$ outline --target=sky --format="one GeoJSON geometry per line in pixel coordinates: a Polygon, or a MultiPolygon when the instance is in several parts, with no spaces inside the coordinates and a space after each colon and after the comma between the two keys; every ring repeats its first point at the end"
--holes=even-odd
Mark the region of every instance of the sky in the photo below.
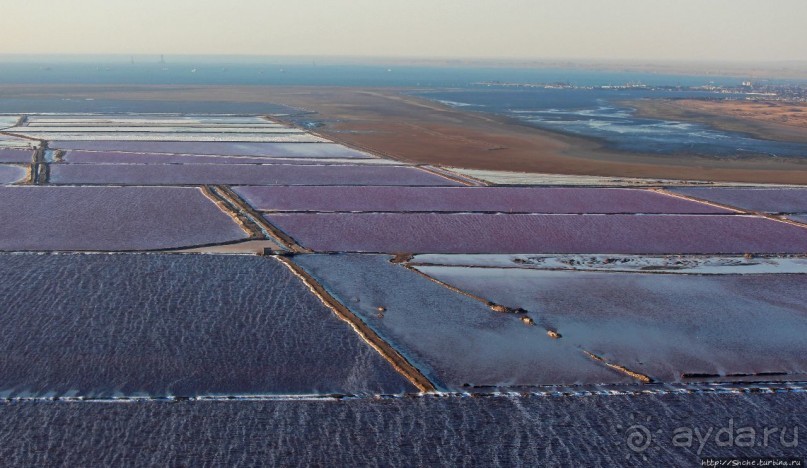
{"type": "Polygon", "coordinates": [[[0,7],[0,54],[162,54],[391,57],[692,61],[807,61],[807,0],[674,0],[394,0],[107,0],[7,0],[0,7]]]}

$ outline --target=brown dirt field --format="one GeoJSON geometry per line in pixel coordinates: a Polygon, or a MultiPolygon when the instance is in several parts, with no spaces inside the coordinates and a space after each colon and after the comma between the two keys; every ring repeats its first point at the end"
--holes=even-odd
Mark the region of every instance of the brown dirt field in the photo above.
{"type": "Polygon", "coordinates": [[[597,142],[539,130],[511,119],[478,113],[460,111],[440,104],[387,90],[321,89],[308,89],[284,94],[275,98],[276,102],[317,112],[311,120],[323,120],[326,125],[318,130],[323,136],[405,161],[478,169],[589,175],[756,182],[807,183],[807,163],[776,161],[766,159],[729,161],[682,155],[677,157],[620,153],[604,149],[597,142]]]}
{"type": "Polygon", "coordinates": [[[315,131],[326,137],[402,161],[477,169],[581,175],[750,182],[807,184],[807,161],[760,159],[722,160],[685,155],[665,156],[621,153],[607,150],[595,141],[542,131],[508,118],[458,110],[422,99],[401,95],[400,90],[327,87],[281,87],[265,86],[243,87],[205,86],[74,86],[0,85],[0,97],[72,98],[252,102],[284,104],[312,113],[310,119],[325,123],[315,131]]]}

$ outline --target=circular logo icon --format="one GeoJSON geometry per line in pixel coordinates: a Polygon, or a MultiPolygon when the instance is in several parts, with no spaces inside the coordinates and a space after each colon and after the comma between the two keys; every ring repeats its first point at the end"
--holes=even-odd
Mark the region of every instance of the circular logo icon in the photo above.
{"type": "Polygon", "coordinates": [[[630,450],[639,453],[643,452],[649,448],[652,442],[652,435],[650,430],[646,427],[642,425],[633,425],[628,428],[626,432],[627,436],[627,445],[630,450]]]}

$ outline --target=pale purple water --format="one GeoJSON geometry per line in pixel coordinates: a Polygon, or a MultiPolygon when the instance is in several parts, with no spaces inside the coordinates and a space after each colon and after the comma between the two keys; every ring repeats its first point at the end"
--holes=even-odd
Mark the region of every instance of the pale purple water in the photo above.
{"type": "Polygon", "coordinates": [[[100,251],[167,249],[243,240],[249,236],[197,188],[157,187],[72,187],[21,186],[17,187],[0,187],[0,230],[0,250],[11,251],[85,250],[100,251]]]}
{"type": "Polygon", "coordinates": [[[240,187],[235,190],[256,209],[268,211],[384,211],[395,212],[428,211],[544,213],[729,213],[730,211],[643,190],[587,188],[527,188],[493,187],[420,188],[408,187],[240,187]]]}
{"type": "MultiPolygon", "coordinates": [[[[89,151],[76,150],[67,152],[62,158],[66,163],[109,164],[221,164],[225,163],[242,164],[271,164],[275,163],[294,164],[326,164],[339,163],[344,164],[345,158],[333,158],[321,159],[306,157],[282,157],[264,156],[260,157],[240,156],[228,156],[185,154],[113,152],[105,151],[89,151]]],[[[359,158],[349,158],[346,160],[359,160],[359,158]]]]}
{"type": "Polygon", "coordinates": [[[33,151],[27,150],[23,150],[0,148],[0,163],[31,163],[33,156],[33,151]]]}
{"type": "Polygon", "coordinates": [[[19,166],[11,165],[0,164],[0,185],[5,184],[11,184],[19,181],[26,178],[27,172],[27,168],[23,166],[19,166]]]}
{"type": "Polygon", "coordinates": [[[190,185],[213,184],[286,185],[460,185],[448,179],[413,167],[391,166],[331,165],[325,166],[303,165],[245,165],[223,164],[189,165],[123,165],[61,164],[51,166],[49,181],[54,184],[190,185]]]}
{"type": "Polygon", "coordinates": [[[319,213],[315,214],[265,214],[266,218],[304,246],[319,251],[438,253],[612,253],[635,254],[701,253],[807,253],[807,230],[762,218],[745,216],[623,215],[419,214],[335,214],[319,213]]]}
{"type": "Polygon", "coordinates": [[[800,213],[807,212],[807,188],[778,188],[774,189],[756,188],[677,188],[672,191],[686,195],[736,207],[750,210],[777,213],[800,213]]]}

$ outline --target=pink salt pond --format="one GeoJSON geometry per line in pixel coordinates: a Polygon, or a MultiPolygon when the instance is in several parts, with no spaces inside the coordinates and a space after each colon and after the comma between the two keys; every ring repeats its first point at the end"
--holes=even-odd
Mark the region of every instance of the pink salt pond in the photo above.
{"type": "Polygon", "coordinates": [[[459,184],[447,178],[413,167],[391,166],[343,165],[316,166],[312,165],[240,165],[236,164],[172,165],[55,164],[51,166],[49,182],[55,184],[189,185],[218,184],[303,185],[444,185],[448,186],[459,184]]]}
{"type": "Polygon", "coordinates": [[[565,215],[401,213],[267,213],[266,218],[305,247],[316,251],[442,253],[608,253],[641,254],[699,253],[706,254],[729,253],[807,253],[807,229],[759,217],[735,215],[565,215]]]}
{"type": "Polygon", "coordinates": [[[72,187],[15,186],[0,188],[0,218],[7,221],[0,224],[0,251],[63,251],[76,250],[99,251],[135,251],[177,248],[238,241],[248,237],[247,233],[228,215],[196,188],[164,187],[72,187]]]}
{"type": "Polygon", "coordinates": [[[31,163],[33,158],[33,151],[29,150],[16,149],[0,148],[0,163],[31,163]]]}
{"type": "Polygon", "coordinates": [[[526,188],[504,187],[239,187],[235,190],[256,209],[265,211],[386,212],[497,212],[520,213],[683,213],[688,214],[731,213],[731,211],[673,197],[646,190],[587,188],[526,188]]]}
{"type": "Polygon", "coordinates": [[[774,213],[807,213],[807,188],[722,188],[680,188],[673,190],[681,194],[730,206],[749,210],[774,213]]]}

